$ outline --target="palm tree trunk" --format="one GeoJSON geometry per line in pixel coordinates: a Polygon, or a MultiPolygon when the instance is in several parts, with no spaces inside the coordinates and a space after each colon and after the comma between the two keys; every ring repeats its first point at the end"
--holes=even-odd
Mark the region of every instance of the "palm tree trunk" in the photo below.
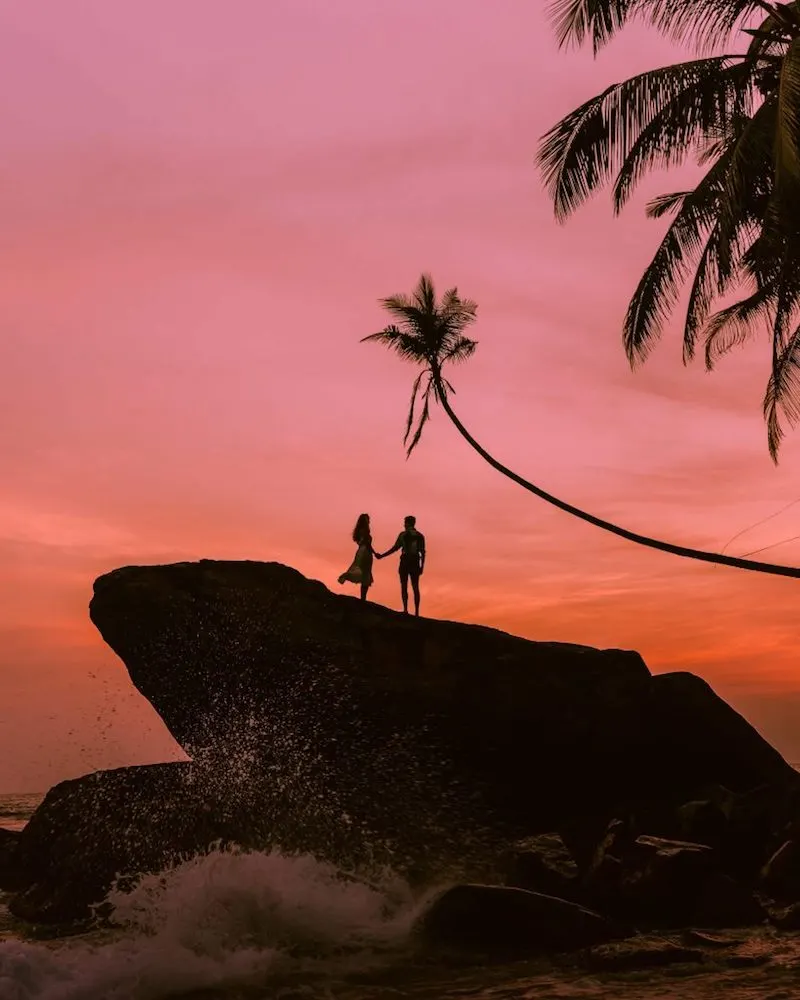
{"type": "Polygon", "coordinates": [[[450,406],[440,374],[434,370],[433,374],[438,398],[447,414],[461,435],[480,456],[499,472],[533,494],[562,510],[602,529],[639,544],[687,558],[759,572],[800,579],[800,568],[772,564],[724,555],[672,544],[633,532],[601,519],[557,498],[524,479],[500,463],[481,446],[466,429],[450,406]]]}

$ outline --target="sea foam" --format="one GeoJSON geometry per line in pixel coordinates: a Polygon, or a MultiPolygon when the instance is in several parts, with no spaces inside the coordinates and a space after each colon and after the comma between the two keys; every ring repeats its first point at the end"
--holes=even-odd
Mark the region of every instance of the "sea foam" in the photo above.
{"type": "Polygon", "coordinates": [[[16,1000],[157,1000],[198,990],[214,990],[220,996],[241,987],[263,985],[269,994],[269,985],[361,970],[385,963],[402,950],[414,920],[425,901],[414,901],[406,884],[388,874],[368,883],[308,856],[214,851],[156,875],[144,875],[129,892],[114,888],[109,895],[112,929],[46,944],[13,939],[0,943],[0,999],[16,1000]]]}

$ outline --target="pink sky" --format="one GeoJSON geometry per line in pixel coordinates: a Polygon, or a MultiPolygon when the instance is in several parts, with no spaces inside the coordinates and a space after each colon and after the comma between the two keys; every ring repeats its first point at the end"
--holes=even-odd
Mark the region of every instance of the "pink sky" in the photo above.
{"type": "MultiPolygon", "coordinates": [[[[633,546],[550,508],[495,474],[438,415],[413,459],[406,463],[400,441],[413,371],[358,338],[384,325],[377,298],[412,287],[422,269],[479,301],[478,354],[457,375],[457,410],[478,438],[502,460],[566,500],[630,528],[691,545],[718,549],[738,530],[800,496],[800,436],[790,437],[777,470],[769,460],[759,406],[769,357],[764,341],[725,361],[715,374],[681,367],[678,335],[668,336],[645,367],[631,374],[619,341],[626,302],[659,237],[660,226],[643,217],[644,194],[616,221],[603,194],[564,227],[556,226],[533,161],[539,136],[556,118],[612,81],[671,59],[670,47],[649,32],[632,33],[602,55],[558,52],[540,3],[530,0],[340,0],[335,4],[302,0],[142,0],[134,5],[54,1],[0,8],[3,144],[0,184],[0,449],[0,790],[34,790],[99,767],[169,758],[179,751],[87,619],[92,580],[115,565],[206,557],[279,559],[332,586],[352,556],[349,532],[359,511],[371,511],[377,546],[388,547],[407,512],[415,513],[430,545],[423,609],[431,616],[486,623],[533,638],[639,649],[653,671],[688,668],[704,676],[792,759],[800,761],[800,673],[795,662],[797,583],[693,563],[633,546]]],[[[742,553],[800,532],[797,506],[738,540],[730,551],[742,553]]],[[[374,600],[398,606],[395,566],[378,563],[374,600]]],[[[763,554],[787,562],[800,561],[797,542],[763,554]]],[[[681,185],[661,177],[647,182],[647,194],[681,185]]]]}

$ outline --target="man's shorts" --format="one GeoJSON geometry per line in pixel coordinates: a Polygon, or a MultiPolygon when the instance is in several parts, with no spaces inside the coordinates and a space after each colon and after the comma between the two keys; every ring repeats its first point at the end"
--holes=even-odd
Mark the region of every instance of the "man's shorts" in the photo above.
{"type": "Polygon", "coordinates": [[[399,571],[401,582],[410,578],[413,580],[418,580],[421,574],[419,560],[409,557],[401,556],[399,564],[399,571]]]}

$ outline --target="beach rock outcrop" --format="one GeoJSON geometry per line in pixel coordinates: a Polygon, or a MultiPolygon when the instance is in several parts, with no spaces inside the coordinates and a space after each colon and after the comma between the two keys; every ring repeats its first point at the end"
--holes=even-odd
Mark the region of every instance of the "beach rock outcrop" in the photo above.
{"type": "Polygon", "coordinates": [[[18,888],[25,881],[20,879],[17,860],[17,851],[20,835],[18,831],[0,828],[0,890],[4,889],[9,890],[18,888]]]}
{"type": "Polygon", "coordinates": [[[524,839],[514,844],[505,875],[504,884],[564,899],[574,899],[579,890],[579,874],[576,862],[559,833],[545,833],[524,839]]]}
{"type": "MultiPolygon", "coordinates": [[[[522,639],[487,627],[411,617],[331,591],[278,563],[203,561],[118,569],[96,580],[90,618],[128,669],[132,682],[154,707],[193,762],[104,772],[59,785],[47,796],[16,845],[24,884],[14,911],[31,919],[67,920],[99,901],[115,876],[156,869],[174,857],[204,849],[214,841],[308,852],[353,870],[387,864],[418,886],[443,875],[462,882],[499,880],[510,843],[554,831],[584,874],[611,819],[618,815],[669,816],[718,785],[734,796],[754,796],[754,789],[797,787],[798,776],[774,749],[703,681],[687,672],[652,676],[637,652],[522,639]]],[[[519,861],[518,879],[572,894],[574,871],[559,867],[541,846],[519,861]]]]}
{"type": "Polygon", "coordinates": [[[488,956],[499,959],[519,958],[551,951],[569,951],[623,938],[626,932],[602,916],[572,902],[521,889],[489,885],[466,884],[451,887],[437,898],[419,920],[417,930],[420,940],[429,948],[469,953],[477,962],[488,956]]]}
{"type": "Polygon", "coordinates": [[[254,806],[245,809],[236,796],[226,796],[193,763],[177,763],[108,770],[58,784],[51,789],[15,842],[13,868],[8,877],[0,870],[0,889],[20,889],[9,904],[16,917],[42,923],[65,923],[88,916],[92,905],[100,903],[118,876],[129,879],[143,872],[157,872],[182,859],[202,853],[214,845],[260,847],[270,844],[269,812],[254,806]]]}
{"type": "Polygon", "coordinates": [[[97,579],[90,609],[92,621],[125,664],[136,687],[152,703],[178,742],[194,757],[207,754],[285,778],[293,766],[314,768],[320,791],[363,806],[383,786],[393,786],[381,806],[395,810],[403,796],[438,798],[446,784],[449,807],[461,802],[526,833],[551,830],[570,813],[584,815],[627,798],[688,801],[696,790],[716,782],[735,792],[798,777],[774,749],[699,678],[687,673],[651,675],[638,653],[551,642],[532,642],[485,627],[406,617],[388,609],[331,593],[325,586],[277,563],[203,561],[163,566],[121,568],[97,579]]]}

